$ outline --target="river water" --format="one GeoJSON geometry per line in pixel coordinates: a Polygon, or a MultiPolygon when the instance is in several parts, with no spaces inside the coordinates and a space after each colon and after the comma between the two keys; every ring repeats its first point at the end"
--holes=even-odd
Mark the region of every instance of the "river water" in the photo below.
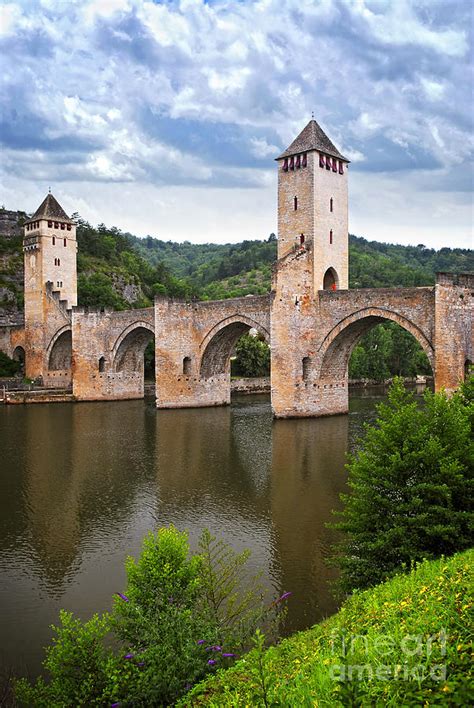
{"type": "Polygon", "coordinates": [[[251,548],[250,570],[263,572],[263,580],[275,597],[284,591],[292,591],[284,632],[305,628],[338,609],[328,582],[335,577],[325,562],[335,533],[325,527],[346,485],[345,455],[362,431],[363,422],[374,418],[374,406],[381,398],[381,392],[366,391],[351,397],[351,414],[321,419],[272,421],[268,396],[236,397],[228,408],[157,411],[149,401],[50,404],[0,407],[0,662],[20,673],[37,674],[45,647],[51,640],[50,624],[56,622],[61,607],[72,611],[84,619],[110,607],[112,594],[125,588],[124,559],[129,555],[138,555],[145,532],[172,522],[181,530],[188,529],[193,548],[204,526],[238,550],[251,548]]]}

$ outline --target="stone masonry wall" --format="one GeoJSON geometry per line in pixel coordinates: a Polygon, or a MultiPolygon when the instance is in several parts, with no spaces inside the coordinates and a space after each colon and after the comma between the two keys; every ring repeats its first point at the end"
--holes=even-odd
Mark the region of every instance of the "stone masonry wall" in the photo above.
{"type": "Polygon", "coordinates": [[[435,327],[434,336],[436,369],[435,386],[436,391],[443,389],[450,392],[456,389],[460,381],[464,378],[466,362],[474,363],[474,334],[473,330],[474,312],[474,274],[456,275],[444,274],[438,274],[435,289],[435,327]]]}

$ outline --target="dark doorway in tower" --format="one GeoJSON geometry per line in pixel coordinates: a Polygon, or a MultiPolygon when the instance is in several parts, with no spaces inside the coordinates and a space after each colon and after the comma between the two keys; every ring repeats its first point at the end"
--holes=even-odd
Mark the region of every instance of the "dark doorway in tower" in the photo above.
{"type": "Polygon", "coordinates": [[[338,287],[338,277],[336,271],[331,267],[327,269],[327,270],[324,276],[323,283],[323,290],[331,290],[335,291],[338,287]]]}
{"type": "Polygon", "coordinates": [[[19,373],[24,374],[25,372],[25,351],[23,347],[18,346],[14,349],[12,359],[17,362],[19,366],[19,373]]]}

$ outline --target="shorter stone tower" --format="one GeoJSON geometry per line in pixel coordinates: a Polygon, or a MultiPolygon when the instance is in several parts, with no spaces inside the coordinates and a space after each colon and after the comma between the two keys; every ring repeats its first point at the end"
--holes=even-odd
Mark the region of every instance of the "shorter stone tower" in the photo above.
{"type": "Polygon", "coordinates": [[[26,376],[33,378],[43,377],[48,367],[47,352],[49,344],[48,333],[51,326],[57,326],[63,319],[65,326],[70,318],[67,313],[71,307],[77,305],[77,253],[76,226],[50,192],[31,218],[25,222],[23,243],[25,276],[24,283],[24,303],[26,346],[26,376]]]}
{"type": "MultiPolygon", "coordinates": [[[[337,149],[313,118],[278,159],[278,256],[279,260],[303,247],[311,252],[310,262],[313,290],[348,288],[348,198],[347,167],[349,162],[337,149]]],[[[288,270],[287,277],[292,277],[288,270]]]]}

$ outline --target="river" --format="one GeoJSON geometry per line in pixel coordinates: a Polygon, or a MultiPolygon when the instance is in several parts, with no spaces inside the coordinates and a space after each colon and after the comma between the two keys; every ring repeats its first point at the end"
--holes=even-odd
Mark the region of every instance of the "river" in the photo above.
{"type": "Polygon", "coordinates": [[[0,662],[19,673],[38,674],[45,644],[51,642],[51,624],[56,622],[61,607],[72,611],[84,619],[110,607],[112,594],[125,588],[125,556],[139,554],[144,533],[158,526],[173,523],[181,530],[188,529],[193,548],[204,526],[238,550],[251,548],[250,569],[263,572],[263,580],[275,597],[283,591],[292,591],[284,633],[309,626],[338,608],[328,583],[335,577],[325,562],[335,534],[325,526],[346,484],[345,456],[361,432],[365,421],[373,419],[375,403],[382,399],[381,392],[367,391],[351,396],[350,414],[320,419],[273,421],[268,396],[236,397],[228,408],[157,411],[149,401],[0,406],[0,608],[0,662]]]}

